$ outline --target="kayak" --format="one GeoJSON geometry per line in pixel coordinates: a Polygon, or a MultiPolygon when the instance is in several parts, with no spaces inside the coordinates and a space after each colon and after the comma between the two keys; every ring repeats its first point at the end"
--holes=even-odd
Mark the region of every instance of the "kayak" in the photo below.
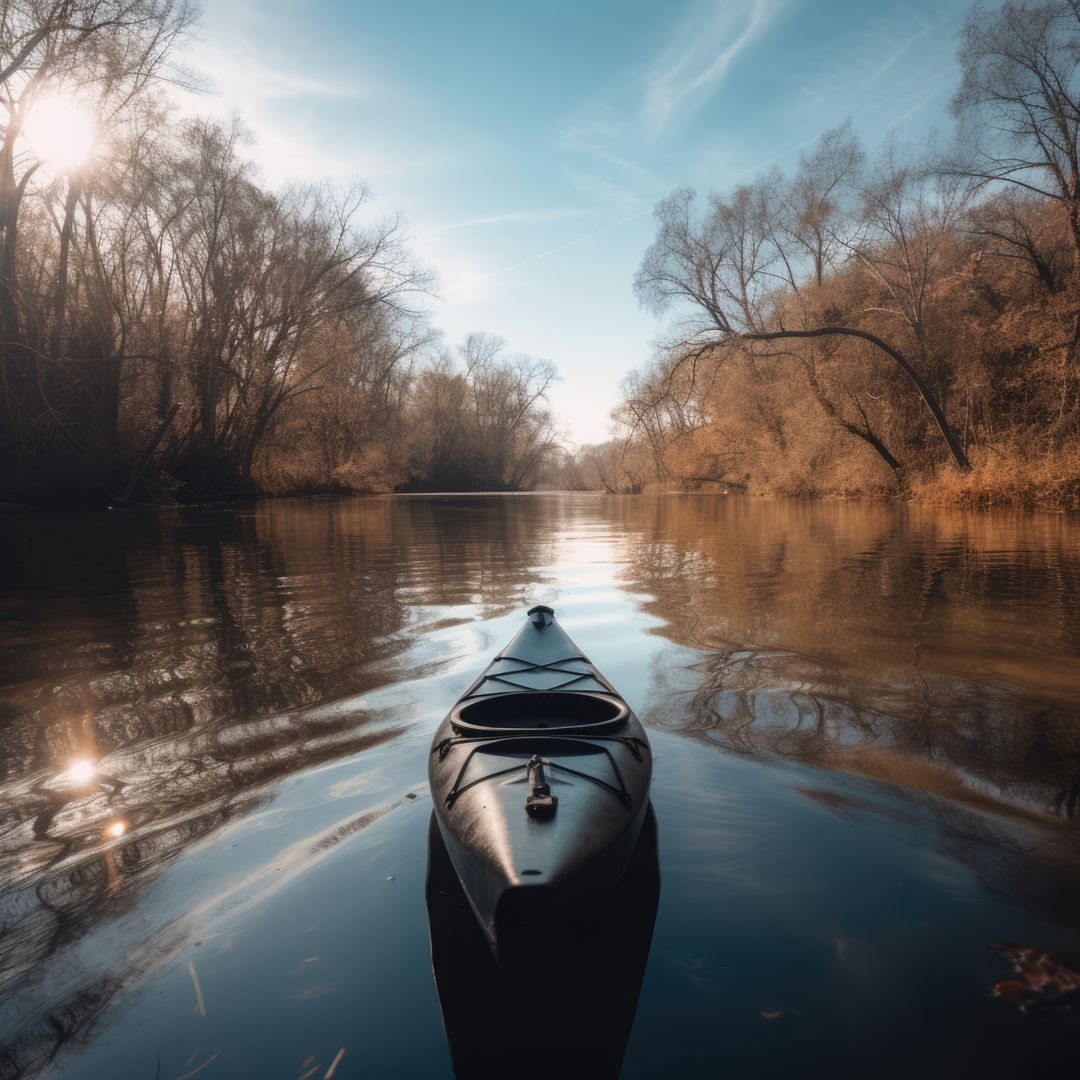
{"type": "Polygon", "coordinates": [[[653,757],[645,731],[630,707],[559,625],[550,606],[530,608],[526,623],[455,704],[435,734],[428,766],[435,817],[449,858],[488,943],[499,957],[515,938],[534,949],[545,926],[572,916],[617,888],[636,845],[648,805],[653,757]]]}

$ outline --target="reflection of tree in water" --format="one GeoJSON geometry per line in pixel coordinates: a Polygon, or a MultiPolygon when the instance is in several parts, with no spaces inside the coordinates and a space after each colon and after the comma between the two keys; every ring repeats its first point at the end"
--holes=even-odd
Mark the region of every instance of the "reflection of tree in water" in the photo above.
{"type": "Polygon", "coordinates": [[[768,752],[970,797],[986,795],[1066,817],[1080,814],[1080,726],[1075,702],[1080,699],[1080,556],[1074,532],[1058,518],[899,509],[889,505],[688,498],[624,503],[625,524],[633,539],[631,586],[656,597],[647,607],[668,621],[667,633],[685,644],[710,646],[689,708],[676,715],[663,711],[653,720],[746,752],[768,752]]]}
{"type": "Polygon", "coordinates": [[[916,683],[884,685],[837,678],[835,669],[804,656],[775,650],[739,651],[724,651],[702,665],[703,681],[679,730],[722,741],[731,748],[743,752],[770,752],[825,766],[845,768],[895,782],[975,799],[987,791],[1006,801],[1073,818],[1080,784],[1080,744],[1074,712],[1039,699],[994,688],[921,675],[916,683]]]}
{"type": "Polygon", "coordinates": [[[404,653],[415,634],[456,614],[442,609],[468,603],[496,613],[522,595],[550,534],[539,523],[551,510],[502,500],[444,502],[417,499],[263,504],[254,510],[110,515],[75,519],[26,517],[13,522],[20,540],[8,542],[0,640],[9,673],[0,698],[0,993],[24,984],[47,958],[87,931],[87,921],[134,904],[134,889],[188,845],[259,803],[261,787],[288,772],[361,750],[395,732],[394,718],[376,727],[350,698],[400,679],[404,653]],[[73,758],[97,762],[95,778],[80,789],[65,773],[73,758]],[[117,841],[105,831],[120,821],[128,834],[117,841]]]}

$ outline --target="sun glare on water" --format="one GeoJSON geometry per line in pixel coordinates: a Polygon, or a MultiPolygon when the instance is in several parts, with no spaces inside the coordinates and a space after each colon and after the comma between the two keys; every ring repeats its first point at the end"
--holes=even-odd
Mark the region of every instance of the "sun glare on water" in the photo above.
{"type": "Polygon", "coordinates": [[[74,104],[59,97],[46,97],[36,102],[31,108],[23,124],[23,130],[35,154],[50,166],[63,170],[75,168],[86,160],[93,148],[95,136],[94,121],[88,113],[74,104]]]}

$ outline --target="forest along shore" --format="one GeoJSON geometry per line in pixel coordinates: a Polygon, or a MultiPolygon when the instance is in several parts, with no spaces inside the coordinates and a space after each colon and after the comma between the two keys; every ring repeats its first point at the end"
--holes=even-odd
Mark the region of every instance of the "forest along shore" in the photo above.
{"type": "Polygon", "coordinates": [[[848,122],[826,132],[787,175],[777,169],[728,191],[675,190],[655,207],[655,239],[640,263],[634,286],[643,305],[674,317],[668,338],[648,365],[628,378],[618,416],[626,434],[615,443],[583,450],[569,463],[571,481],[620,492],[662,487],[778,494],[877,495],[925,502],[1080,509],[1080,173],[1078,169],[1080,13],[1074,3],[1048,2],[971,10],[958,45],[959,85],[951,101],[957,134],[950,146],[906,147],[892,136],[870,156],[848,122]]]}
{"type": "Polygon", "coordinates": [[[557,369],[480,332],[449,348],[426,312],[432,276],[410,257],[401,219],[375,220],[366,189],[313,184],[268,191],[246,156],[243,123],[178,115],[169,92],[194,15],[184,0],[131,0],[113,20],[94,21],[94,0],[74,0],[62,22],[34,4],[9,15],[20,47],[0,78],[9,119],[0,136],[0,502],[198,501],[236,495],[457,490],[722,491],[775,494],[872,496],[939,503],[1080,509],[1080,92],[1080,10],[1063,0],[972,11],[959,41],[956,138],[949,146],[906,148],[893,137],[869,155],[848,122],[822,135],[788,175],[778,169],[726,192],[675,191],[656,204],[655,238],[634,279],[640,303],[674,320],[646,366],[626,377],[609,443],[567,449],[546,399],[557,369]],[[62,116],[69,131],[62,162],[27,140],[36,113],[62,116]],[[75,107],[65,87],[95,87],[75,107]]]}

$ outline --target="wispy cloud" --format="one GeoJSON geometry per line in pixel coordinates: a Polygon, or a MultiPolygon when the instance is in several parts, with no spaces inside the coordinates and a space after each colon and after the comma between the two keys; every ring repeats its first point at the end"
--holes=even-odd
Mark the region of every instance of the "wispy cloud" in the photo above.
{"type": "Polygon", "coordinates": [[[897,4],[855,26],[838,44],[826,62],[807,45],[795,66],[800,75],[792,93],[801,113],[810,117],[835,109],[838,103],[847,108],[864,102],[871,91],[893,97],[900,88],[906,91],[920,88],[927,75],[927,66],[939,67],[944,60],[952,69],[953,36],[964,15],[962,10],[945,8],[930,15],[909,4],[897,4]]]}
{"type": "Polygon", "coordinates": [[[670,41],[653,66],[644,93],[643,115],[647,128],[654,137],[662,133],[676,111],[700,107],[715,92],[738,55],[767,28],[784,5],[784,0],[739,0],[722,4],[696,4],[680,22],[670,41]]]}
{"type": "Polygon", "coordinates": [[[560,209],[556,208],[506,212],[474,217],[433,226],[428,231],[436,234],[475,228],[508,224],[529,224],[553,222],[581,216],[585,212],[579,209],[560,209]]]}
{"type": "MultiPolygon", "coordinates": [[[[887,119],[881,126],[885,131],[894,128],[948,91],[948,81],[956,74],[952,66],[938,70],[915,86],[907,85],[881,98],[869,100],[859,108],[848,113],[848,120],[864,121],[882,111],[884,107],[920,91],[915,102],[887,119]]],[[[816,143],[830,129],[822,128],[810,136],[767,156],[725,174],[725,183],[732,183],[756,176],[769,166],[773,166],[816,143]]],[[[726,155],[716,155],[716,169],[718,170],[726,155]]],[[[735,156],[729,152],[726,156],[730,159],[735,156]]],[[[837,124],[841,120],[837,114],[837,124]]]]}
{"type": "Polygon", "coordinates": [[[410,247],[414,255],[435,274],[435,298],[439,307],[465,309],[494,302],[498,288],[491,271],[482,265],[482,257],[461,244],[457,238],[438,233],[430,228],[418,232],[412,239],[410,247]]]}
{"type": "Polygon", "coordinates": [[[347,183],[361,175],[379,190],[392,177],[415,174],[421,168],[444,168],[446,158],[432,145],[402,153],[372,142],[343,137],[329,122],[298,122],[296,117],[362,115],[351,103],[393,93],[399,100],[405,92],[383,76],[374,77],[368,64],[363,79],[352,71],[338,73],[307,59],[287,56],[283,48],[296,32],[292,22],[279,16],[247,14],[244,8],[214,7],[201,39],[190,44],[183,61],[201,83],[199,92],[176,90],[173,98],[182,116],[209,115],[225,120],[237,114],[253,138],[244,155],[258,167],[265,181],[271,185],[327,179],[347,183]],[[218,43],[228,39],[228,48],[218,43]]]}
{"type": "Polygon", "coordinates": [[[495,288],[491,273],[482,270],[466,260],[444,259],[433,260],[437,281],[438,296],[444,303],[458,307],[475,306],[489,302],[493,299],[495,288]]]}
{"type": "Polygon", "coordinates": [[[593,202],[609,208],[625,208],[632,204],[640,202],[640,198],[632,191],[622,185],[602,176],[572,168],[564,165],[563,172],[567,180],[579,191],[593,202]]]}
{"type": "Polygon", "coordinates": [[[236,98],[247,100],[278,101],[304,97],[341,98],[351,99],[372,96],[375,91],[363,87],[353,80],[332,80],[305,73],[287,65],[271,62],[254,55],[251,46],[227,51],[202,43],[189,57],[199,74],[209,81],[209,89],[228,100],[236,98]]]}
{"type": "Polygon", "coordinates": [[[591,151],[598,157],[637,177],[645,180],[654,185],[661,182],[655,174],[646,168],[618,155],[595,148],[591,151]]]}
{"type": "Polygon", "coordinates": [[[855,90],[853,96],[856,100],[867,92],[896,67],[899,62],[924,35],[925,30],[911,35],[900,41],[881,61],[874,64],[859,86],[855,90]]]}

